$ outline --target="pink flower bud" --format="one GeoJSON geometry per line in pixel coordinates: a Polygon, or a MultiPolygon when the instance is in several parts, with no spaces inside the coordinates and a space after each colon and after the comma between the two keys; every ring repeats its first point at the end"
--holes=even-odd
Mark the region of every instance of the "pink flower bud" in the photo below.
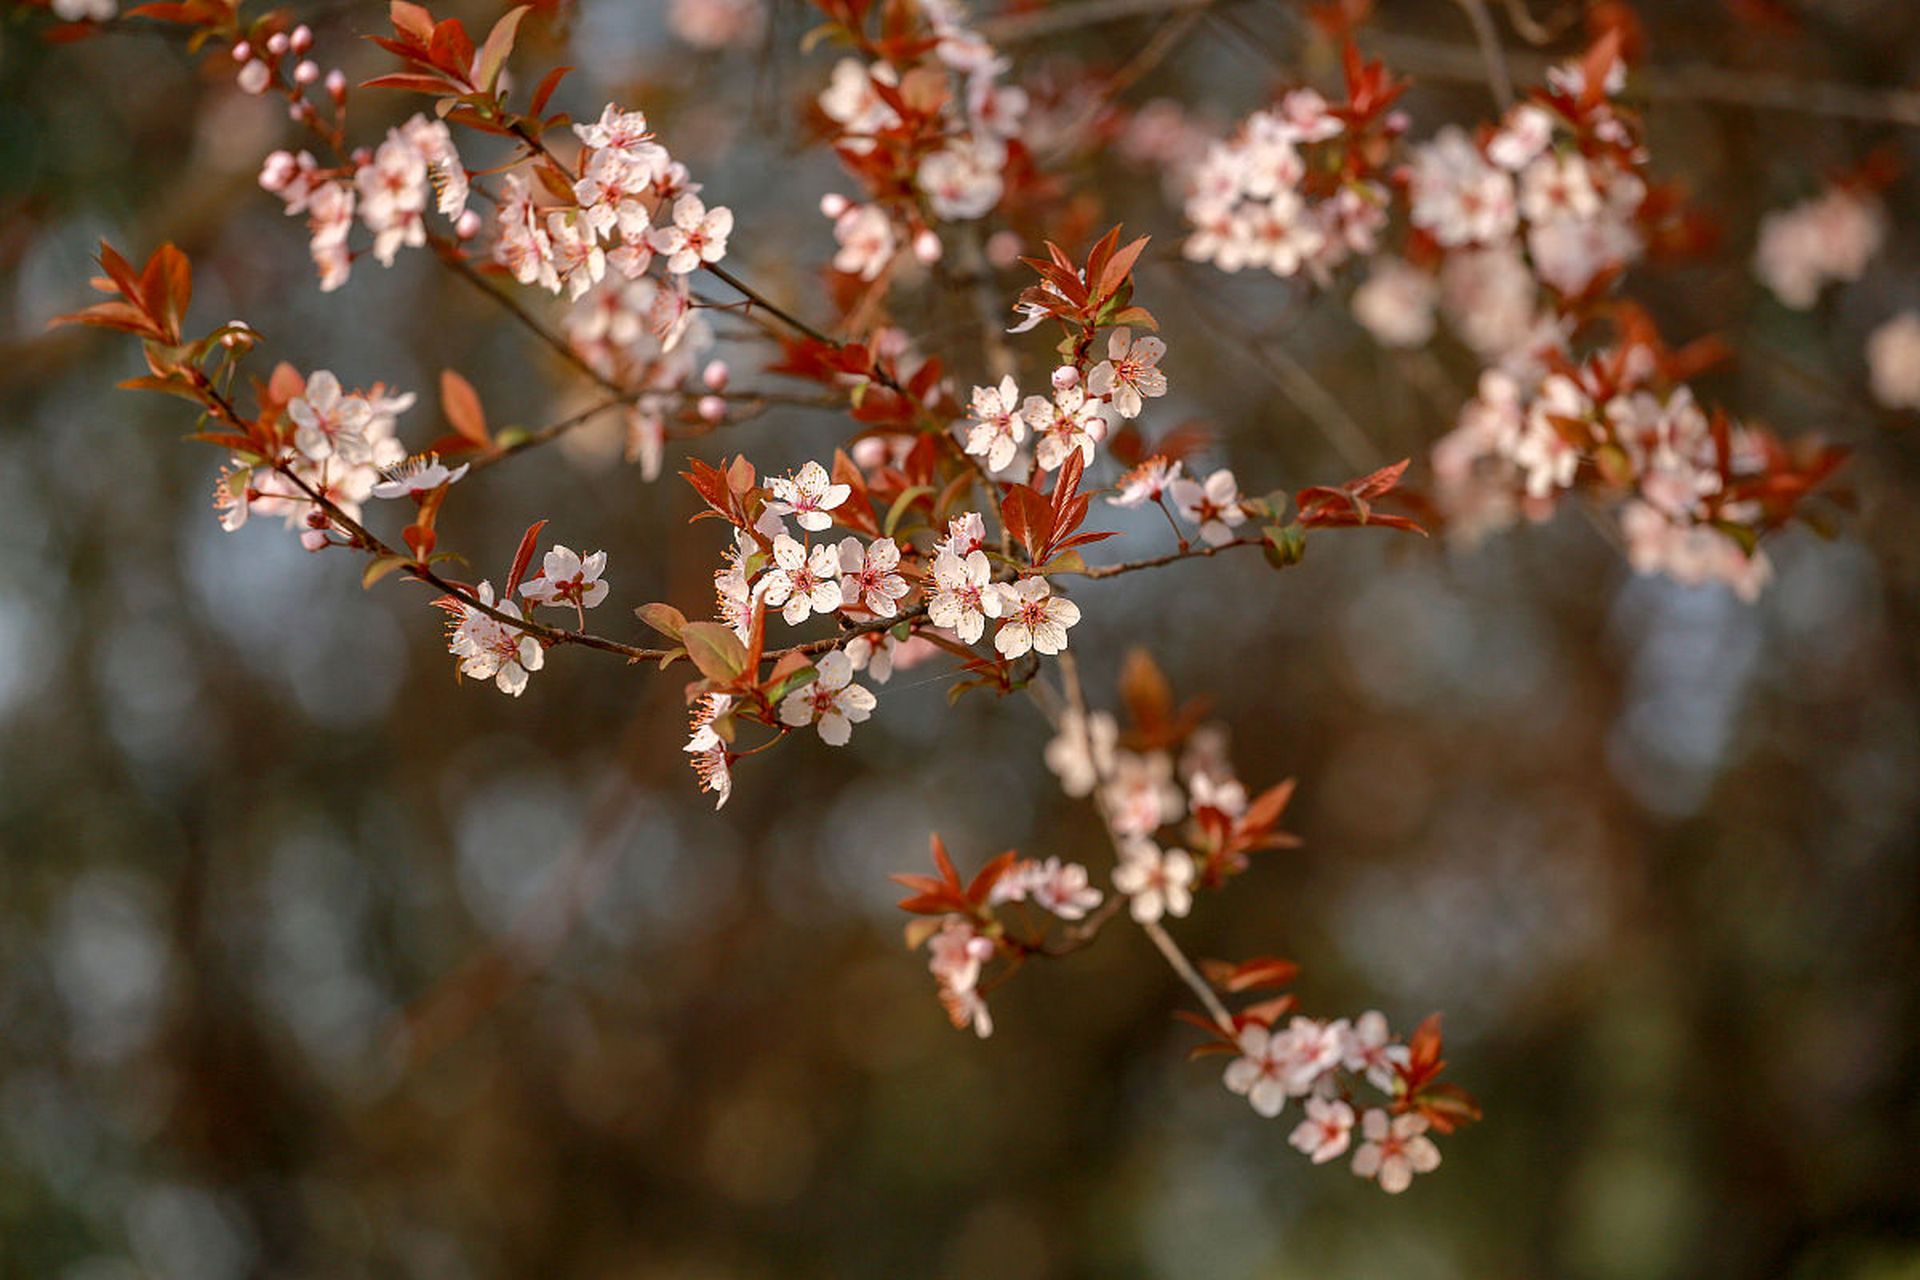
{"type": "Polygon", "coordinates": [[[319,79],[321,73],[316,63],[310,60],[303,60],[296,67],[294,73],[294,79],[297,84],[304,85],[310,84],[319,79]]]}
{"type": "Polygon", "coordinates": [[[276,57],[286,54],[290,46],[289,37],[283,32],[277,32],[270,36],[267,42],[267,50],[276,57]]]}
{"type": "Polygon", "coordinates": [[[717,423],[725,420],[727,409],[726,401],[721,396],[702,396],[697,405],[697,412],[702,419],[711,423],[717,423]]]}
{"type": "Polygon", "coordinates": [[[236,43],[231,50],[231,56],[236,63],[245,63],[253,58],[253,49],[249,42],[243,40],[236,43]]]}
{"type": "Polygon", "coordinates": [[[482,223],[480,215],[474,209],[467,209],[461,213],[455,223],[454,229],[457,237],[462,240],[471,239],[479,233],[482,223]]]}
{"type": "Polygon", "coordinates": [[[351,154],[351,158],[356,166],[363,166],[369,164],[372,158],[372,151],[368,148],[363,146],[354,149],[351,154]]]}
{"type": "Polygon", "coordinates": [[[269,154],[264,163],[260,176],[260,185],[267,191],[278,192],[284,189],[292,179],[296,170],[296,163],[293,156],[287,151],[278,150],[269,154]]]}
{"type": "Polygon", "coordinates": [[[256,96],[265,93],[271,81],[271,73],[266,63],[259,61],[248,61],[240,70],[237,76],[238,87],[245,93],[256,96]]]}
{"type": "Polygon", "coordinates": [[[851,202],[843,195],[836,193],[829,193],[821,197],[820,204],[821,212],[830,219],[837,219],[851,207],[851,202]]]}
{"type": "Polygon", "coordinates": [[[725,361],[716,359],[710,362],[705,368],[702,375],[703,383],[712,391],[723,391],[729,380],[729,371],[725,361]]]}
{"type": "Polygon", "coordinates": [[[301,534],[301,543],[304,549],[310,552],[317,552],[323,550],[328,544],[328,538],[326,532],[321,529],[310,529],[301,534]]]}
{"type": "Polygon", "coordinates": [[[913,239],[913,251],[918,261],[929,265],[939,260],[944,252],[939,236],[929,228],[923,228],[913,239]]]}
{"type": "Polygon", "coordinates": [[[309,26],[302,24],[295,28],[291,34],[290,43],[292,50],[297,54],[304,54],[313,44],[313,34],[309,26]]]}
{"type": "Polygon", "coordinates": [[[336,68],[328,72],[325,81],[325,89],[336,103],[343,103],[346,97],[347,89],[347,83],[343,72],[336,68]]]}
{"type": "Polygon", "coordinates": [[[1075,367],[1067,365],[1056,367],[1051,376],[1051,383],[1055,391],[1065,391],[1077,385],[1079,381],[1079,373],[1075,367]]]}

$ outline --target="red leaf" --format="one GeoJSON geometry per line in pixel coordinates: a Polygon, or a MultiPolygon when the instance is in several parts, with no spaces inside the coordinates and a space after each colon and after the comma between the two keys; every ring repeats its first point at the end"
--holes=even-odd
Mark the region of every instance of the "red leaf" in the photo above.
{"type": "Polygon", "coordinates": [[[447,368],[441,374],[441,392],[444,412],[449,422],[459,434],[484,449],[491,449],[492,445],[480,399],[472,386],[461,374],[447,368]]]}
{"type": "Polygon", "coordinates": [[[536,88],[530,103],[530,113],[536,115],[542,113],[551,97],[563,79],[573,68],[565,65],[554,68],[545,75],[536,88]]]}
{"type": "Polygon", "coordinates": [[[509,599],[518,588],[537,548],[539,535],[548,521],[542,518],[528,527],[523,536],[514,559],[505,589],[500,597],[502,601],[509,599]]]}

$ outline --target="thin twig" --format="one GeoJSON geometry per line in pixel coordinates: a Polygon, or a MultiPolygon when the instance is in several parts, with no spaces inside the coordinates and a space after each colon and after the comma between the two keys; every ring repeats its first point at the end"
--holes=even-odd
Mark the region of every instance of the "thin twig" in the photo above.
{"type": "Polygon", "coordinates": [[[1469,20],[1480,48],[1488,84],[1498,105],[1503,111],[1512,105],[1514,98],[1512,74],[1497,30],[1483,0],[1454,0],[1469,20]]]}

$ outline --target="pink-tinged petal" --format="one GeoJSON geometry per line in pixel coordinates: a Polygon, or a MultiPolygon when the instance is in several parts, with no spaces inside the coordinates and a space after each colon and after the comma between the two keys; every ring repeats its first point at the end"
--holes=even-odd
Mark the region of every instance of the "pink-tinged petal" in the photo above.
{"type": "Polygon", "coordinates": [[[819,736],[827,745],[844,746],[851,738],[851,724],[847,717],[836,710],[828,712],[819,719],[817,726],[819,736]]]}

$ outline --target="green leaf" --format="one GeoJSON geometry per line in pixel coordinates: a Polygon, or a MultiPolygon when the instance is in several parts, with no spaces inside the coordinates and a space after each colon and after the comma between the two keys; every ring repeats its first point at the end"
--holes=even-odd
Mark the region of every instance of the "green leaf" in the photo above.
{"type": "Polygon", "coordinates": [[[892,537],[900,521],[915,500],[923,496],[934,493],[932,486],[917,485],[906,489],[897,497],[889,509],[883,525],[883,532],[888,538],[892,537]]]}
{"type": "Polygon", "coordinates": [[[1277,569],[1284,569],[1300,562],[1306,550],[1306,530],[1296,521],[1285,526],[1269,526],[1263,529],[1263,553],[1268,562],[1277,569]]]}
{"type": "Polygon", "coordinates": [[[778,683],[768,694],[769,700],[776,704],[787,695],[816,681],[820,677],[817,666],[807,666],[791,674],[778,683]]]}
{"type": "Polygon", "coordinates": [[[667,604],[655,602],[642,605],[634,610],[637,617],[650,628],[678,642],[681,638],[688,621],[679,610],[667,604]]]}
{"type": "Polygon", "coordinates": [[[730,683],[745,670],[747,656],[745,646],[729,626],[715,622],[687,623],[680,637],[691,659],[702,674],[719,683],[730,683]]]}
{"type": "Polygon", "coordinates": [[[386,576],[410,563],[410,558],[398,555],[378,555],[363,569],[362,580],[363,588],[369,589],[386,576]]]}

